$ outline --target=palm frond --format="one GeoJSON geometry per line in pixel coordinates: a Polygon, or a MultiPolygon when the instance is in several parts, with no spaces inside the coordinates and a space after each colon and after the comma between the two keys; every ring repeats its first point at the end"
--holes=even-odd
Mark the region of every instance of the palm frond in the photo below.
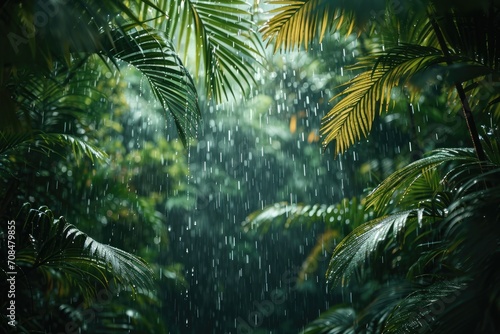
{"type": "Polygon", "coordinates": [[[111,246],[100,243],[90,237],[72,225],[66,222],[63,217],[54,218],[52,212],[47,208],[43,207],[37,210],[30,210],[24,224],[23,230],[29,233],[25,241],[28,246],[20,250],[17,255],[17,264],[26,268],[24,272],[36,270],[49,277],[64,276],[69,282],[82,288],[82,292],[89,298],[95,291],[95,281],[103,287],[108,287],[111,281],[116,283],[135,292],[145,292],[153,288],[153,273],[146,263],[141,259],[129,253],[111,246]]]}
{"type": "Polygon", "coordinates": [[[490,113],[495,121],[500,120],[500,84],[499,79],[495,72],[492,72],[482,77],[478,77],[464,83],[464,90],[469,97],[470,104],[473,109],[484,114],[490,113]]]}
{"type": "MultiPolygon", "coordinates": [[[[457,304],[464,308],[464,291],[467,287],[467,283],[465,282],[443,280],[425,287],[417,287],[414,291],[401,301],[391,313],[384,327],[384,332],[391,333],[411,333],[416,332],[421,333],[434,332],[444,313],[448,313],[452,311],[457,312],[457,304]]],[[[469,316],[472,309],[466,307],[469,316]]],[[[468,326],[459,329],[462,330],[468,326]]]]}
{"type": "Polygon", "coordinates": [[[0,130],[0,173],[12,174],[14,167],[27,162],[29,152],[37,152],[45,155],[56,154],[68,157],[68,150],[72,153],[77,163],[84,157],[88,157],[92,161],[106,162],[107,154],[88,139],[87,135],[98,108],[87,108],[91,104],[99,106],[104,96],[95,86],[96,81],[100,73],[90,66],[73,71],[64,66],[59,66],[48,77],[31,73],[20,72],[17,78],[11,78],[7,86],[11,91],[9,98],[12,103],[12,111],[17,121],[17,127],[10,123],[0,130]]]}
{"type": "MultiPolygon", "coordinates": [[[[397,203],[406,195],[424,182],[433,184],[437,192],[441,191],[439,185],[435,184],[436,180],[432,176],[432,171],[445,163],[449,163],[453,162],[461,165],[463,170],[479,163],[478,162],[472,149],[439,149],[431,152],[428,156],[414,162],[395,172],[388,177],[367,196],[367,207],[372,208],[377,212],[383,211],[393,200],[397,203]]],[[[425,193],[424,197],[417,195],[420,201],[425,199],[425,193]]]]}
{"type": "Polygon", "coordinates": [[[450,11],[450,6],[444,6],[436,1],[430,13],[437,21],[446,41],[451,48],[453,53],[460,54],[467,56],[471,59],[474,59],[492,69],[498,70],[498,66],[500,61],[500,13],[498,9],[498,4],[485,0],[480,0],[472,4],[462,4],[458,2],[451,5],[454,10],[450,11]]]}
{"type": "Polygon", "coordinates": [[[500,166],[500,133],[498,127],[493,129],[488,129],[482,137],[483,139],[483,145],[486,155],[488,159],[493,165],[500,166]]]}
{"type": "Polygon", "coordinates": [[[324,147],[336,140],[336,153],[342,153],[350,146],[368,135],[376,115],[388,109],[393,88],[399,86],[407,84],[410,78],[432,65],[440,63],[444,61],[441,51],[435,48],[415,45],[408,45],[394,48],[382,53],[374,54],[363,58],[351,69],[360,70],[364,71],[344,85],[348,87],[341,93],[331,99],[332,104],[338,97],[343,98],[323,117],[321,131],[324,137],[323,142],[324,147]]]}
{"type": "MultiPolygon", "coordinates": [[[[89,108],[89,104],[98,107],[105,107],[106,96],[97,88],[96,84],[102,73],[89,61],[86,66],[76,69],[70,69],[63,65],[59,66],[48,74],[26,71],[20,71],[18,75],[10,79],[6,86],[10,94],[9,98],[12,103],[6,107],[12,110],[1,110],[14,115],[16,122],[4,123],[0,131],[21,135],[31,131],[33,136],[43,133],[57,133],[83,137],[82,133],[90,131],[91,125],[95,121],[95,117],[100,108],[89,108]]],[[[82,60],[87,61],[87,57],[82,60]]]]}
{"type": "Polygon", "coordinates": [[[106,162],[109,156],[100,148],[79,137],[73,135],[57,133],[48,133],[37,131],[13,133],[7,132],[0,132],[0,169],[9,169],[9,164],[14,163],[19,163],[25,154],[31,152],[38,152],[45,155],[55,154],[59,154],[65,157],[63,153],[66,149],[70,149],[77,163],[85,156],[93,162],[95,161],[106,162]]]}
{"type": "Polygon", "coordinates": [[[340,223],[353,227],[357,226],[372,217],[370,212],[365,211],[364,201],[357,198],[347,199],[347,198],[334,205],[318,204],[311,205],[303,204],[290,204],[286,202],[282,202],[276,203],[261,210],[256,211],[247,216],[242,225],[246,232],[257,230],[264,234],[274,226],[288,228],[302,224],[310,225],[316,222],[323,222],[327,226],[331,228],[338,228],[340,223]]]}
{"type": "Polygon", "coordinates": [[[273,229],[292,228],[305,224],[309,227],[313,224],[319,222],[327,228],[318,238],[315,244],[302,264],[298,277],[299,282],[305,280],[306,276],[314,272],[318,269],[318,263],[321,257],[332,250],[335,241],[342,238],[349,233],[355,228],[372,217],[372,213],[365,210],[364,201],[357,198],[347,199],[347,198],[334,205],[317,204],[313,205],[297,204],[291,204],[284,202],[277,203],[258,211],[251,213],[242,224],[244,231],[248,233],[253,231],[264,234],[273,229]]]}
{"type": "MultiPolygon", "coordinates": [[[[462,248],[457,251],[458,254],[462,254],[463,258],[460,262],[462,266],[481,267],[497,250],[500,239],[499,238],[500,233],[497,224],[500,219],[500,201],[498,180],[500,179],[500,168],[497,166],[481,173],[473,172],[468,175],[461,175],[460,183],[456,187],[456,192],[454,195],[454,200],[448,208],[448,214],[445,221],[446,227],[445,234],[449,239],[460,240],[464,240],[462,248]],[[473,247],[481,242],[482,248],[473,247]]],[[[484,169],[488,168],[483,166],[484,169]]]]}
{"type": "Polygon", "coordinates": [[[88,142],[81,138],[72,135],[64,134],[50,134],[42,133],[38,136],[48,145],[44,145],[47,152],[51,151],[53,147],[51,143],[55,143],[59,142],[60,146],[66,146],[70,148],[77,163],[85,156],[89,158],[93,162],[97,161],[104,162],[108,162],[108,154],[99,147],[88,142]]]}
{"type": "Polygon", "coordinates": [[[328,229],[320,235],[317,239],[316,243],[312,249],[309,253],[306,259],[302,262],[301,268],[298,274],[298,282],[300,283],[306,280],[308,275],[310,275],[315,272],[318,268],[318,264],[321,258],[332,251],[336,239],[340,237],[340,234],[338,230],[328,229]]]}
{"type": "Polygon", "coordinates": [[[327,311],[321,314],[321,316],[309,324],[307,326],[300,334],[352,334],[357,333],[356,328],[356,311],[351,307],[340,305],[331,308],[327,311]]]}
{"type": "Polygon", "coordinates": [[[376,29],[377,33],[381,38],[386,48],[390,48],[404,44],[413,44],[439,48],[439,46],[430,22],[426,8],[429,6],[429,1],[407,1],[405,2],[388,2],[386,6],[387,10],[384,12],[377,12],[375,18],[375,24],[372,28],[376,29]]]}
{"type": "Polygon", "coordinates": [[[340,8],[336,7],[331,1],[319,0],[292,0],[291,1],[269,0],[269,5],[283,5],[268,12],[272,17],[261,29],[264,39],[268,39],[268,45],[274,41],[274,52],[282,49],[285,51],[291,51],[302,46],[307,49],[317,36],[320,42],[323,39],[325,32],[333,27],[338,29],[349,23],[347,35],[352,31],[354,24],[353,14],[352,16],[340,8]]]}
{"type": "Polygon", "coordinates": [[[368,260],[376,260],[376,255],[394,241],[397,245],[391,246],[396,249],[404,242],[405,234],[407,230],[412,231],[415,225],[422,225],[434,222],[430,216],[426,215],[420,210],[408,210],[377,218],[370,221],[356,228],[337,245],[332,255],[327,273],[327,279],[335,285],[342,284],[342,286],[348,283],[352,274],[362,265],[366,264],[368,260]]]}
{"type": "Polygon", "coordinates": [[[177,127],[180,139],[185,143],[189,137],[194,136],[200,116],[197,91],[194,82],[175,51],[172,44],[159,32],[145,26],[140,27],[134,24],[121,26],[125,34],[119,31],[113,32],[113,45],[107,54],[114,58],[122,60],[134,66],[145,75],[153,92],[165,109],[169,111],[173,118],[177,127]]]}
{"type": "Polygon", "coordinates": [[[280,6],[267,11],[272,17],[260,28],[264,38],[268,44],[274,43],[274,50],[292,51],[303,47],[307,50],[314,41],[321,42],[326,32],[341,31],[346,36],[354,32],[358,34],[363,31],[367,31],[373,20],[378,23],[385,20],[386,11],[390,12],[393,4],[382,1],[369,1],[365,0],[345,1],[313,0],[268,0],[267,3],[273,6],[280,6]]]}
{"type": "Polygon", "coordinates": [[[208,97],[213,97],[219,102],[231,95],[237,97],[233,86],[237,86],[244,92],[254,84],[254,64],[259,62],[262,56],[262,48],[255,30],[255,25],[251,20],[251,13],[245,8],[249,6],[242,0],[205,1],[179,0],[169,0],[162,7],[168,10],[169,23],[167,29],[167,34],[176,44],[177,49],[184,55],[184,62],[194,61],[194,75],[198,76],[202,68],[205,73],[205,87],[208,97]],[[199,53],[192,59],[189,51],[194,47],[199,53]]]}

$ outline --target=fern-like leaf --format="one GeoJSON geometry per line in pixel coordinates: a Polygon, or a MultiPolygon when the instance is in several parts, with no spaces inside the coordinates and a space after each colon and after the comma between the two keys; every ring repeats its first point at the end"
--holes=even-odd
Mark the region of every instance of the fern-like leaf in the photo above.
{"type": "Polygon", "coordinates": [[[338,305],[321,314],[321,316],[309,324],[301,334],[322,334],[326,333],[331,334],[352,334],[356,333],[356,321],[357,313],[353,308],[342,305],[338,305]]]}

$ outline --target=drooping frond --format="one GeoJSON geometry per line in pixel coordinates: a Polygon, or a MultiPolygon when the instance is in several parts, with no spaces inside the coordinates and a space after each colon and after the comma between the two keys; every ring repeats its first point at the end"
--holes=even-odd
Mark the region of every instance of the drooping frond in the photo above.
{"type": "Polygon", "coordinates": [[[368,135],[376,115],[381,113],[388,108],[391,98],[392,91],[394,87],[406,85],[411,77],[430,66],[445,61],[439,49],[415,45],[401,47],[397,47],[382,53],[375,54],[362,59],[351,69],[364,71],[344,85],[348,87],[341,93],[330,100],[335,105],[323,118],[321,132],[324,137],[322,145],[326,146],[335,140],[337,153],[342,153],[351,145],[368,135]],[[335,102],[338,97],[342,99],[336,104],[335,102]]]}
{"type": "Polygon", "coordinates": [[[371,291],[370,302],[357,300],[353,300],[349,303],[349,307],[343,304],[337,304],[322,314],[315,320],[306,326],[302,334],[351,333],[357,333],[372,334],[383,333],[385,322],[394,308],[406,295],[412,291],[411,287],[407,282],[396,280],[392,280],[389,285],[385,283],[376,289],[370,284],[362,285],[358,288],[362,291],[361,298],[366,297],[367,291],[371,291]]]}
{"type": "Polygon", "coordinates": [[[346,36],[354,32],[358,34],[369,26],[370,21],[385,20],[385,11],[390,9],[391,5],[382,0],[333,1],[329,0],[267,0],[270,5],[279,7],[268,10],[271,17],[263,26],[261,30],[263,37],[269,44],[273,43],[275,52],[279,50],[290,51],[303,47],[307,50],[313,42],[321,42],[326,32],[340,31],[346,36]]]}
{"type": "Polygon", "coordinates": [[[81,68],[75,72],[70,71],[66,68],[58,68],[49,76],[20,73],[17,78],[11,78],[7,86],[11,90],[10,105],[13,109],[3,111],[12,114],[16,121],[5,125],[0,130],[0,174],[9,175],[23,163],[28,163],[23,159],[28,158],[27,153],[36,152],[46,155],[55,154],[67,156],[72,153],[77,163],[85,156],[92,161],[106,161],[107,154],[81,133],[89,131],[89,125],[93,120],[94,109],[87,107],[92,104],[98,105],[104,96],[95,86],[99,73],[91,68],[81,68]]]}
{"type": "Polygon", "coordinates": [[[256,33],[255,25],[251,20],[251,15],[247,8],[248,4],[241,0],[203,1],[181,0],[168,0],[161,6],[167,10],[168,20],[167,33],[183,56],[183,61],[189,65],[194,61],[194,76],[198,77],[203,68],[205,75],[205,87],[208,97],[213,97],[219,102],[231,95],[237,97],[234,87],[237,86],[244,92],[254,84],[254,65],[260,61],[262,56],[262,48],[256,33]],[[189,51],[198,50],[198,54],[194,55],[189,51]]]}
{"type": "Polygon", "coordinates": [[[263,234],[274,228],[280,229],[284,228],[288,229],[300,226],[304,224],[310,227],[313,223],[319,223],[325,226],[325,230],[317,239],[316,243],[309,253],[307,257],[303,262],[298,277],[299,282],[304,281],[308,275],[314,273],[318,268],[318,263],[325,254],[331,252],[334,244],[337,239],[341,239],[353,229],[368,220],[372,217],[372,213],[365,210],[364,201],[357,198],[348,199],[346,198],[336,204],[330,205],[320,205],[290,204],[285,202],[277,203],[262,210],[256,211],[250,214],[243,223],[243,227],[246,232],[258,231],[263,234]]]}
{"type": "MultiPolygon", "coordinates": [[[[154,6],[153,2],[148,0],[139,0],[126,3],[121,0],[98,1],[92,0],[84,1],[34,1],[24,4],[14,1],[3,1],[0,13],[0,32],[2,36],[0,43],[1,49],[5,51],[0,59],[0,66],[15,70],[19,68],[31,67],[40,70],[51,70],[57,61],[70,66],[73,62],[72,54],[81,53],[94,53],[102,50],[103,42],[110,41],[110,33],[116,26],[116,22],[125,19],[139,23],[138,15],[133,11],[134,3],[141,2],[154,6]]],[[[7,70],[0,78],[0,84],[4,75],[8,73],[7,70]]]]}
{"type": "Polygon", "coordinates": [[[94,279],[104,287],[109,287],[110,280],[135,292],[147,291],[153,287],[153,272],[143,260],[122,250],[98,242],[67,222],[63,217],[55,218],[49,209],[43,207],[38,210],[30,209],[24,224],[23,231],[29,231],[24,242],[30,245],[18,251],[16,262],[19,266],[30,268],[24,270],[37,270],[42,274],[56,277],[60,275],[65,276],[69,281],[84,288],[83,291],[91,294],[95,290],[94,279]]]}
{"type": "MultiPolygon", "coordinates": [[[[98,104],[106,97],[95,85],[101,73],[89,67],[73,70],[59,64],[59,66],[49,73],[42,73],[26,71],[20,71],[16,77],[11,77],[6,86],[7,90],[10,94],[12,104],[2,110],[16,118],[16,122],[10,122],[2,125],[1,129],[7,131],[20,131],[39,130],[44,132],[75,133],[78,127],[89,121],[95,113],[94,109],[87,107],[93,103],[98,104]],[[13,109],[8,110],[9,106],[13,109]],[[71,123],[75,124],[70,127],[71,123]]],[[[88,60],[84,57],[83,61],[88,60]]]]}
{"type": "Polygon", "coordinates": [[[500,63],[500,12],[498,9],[498,5],[495,1],[483,0],[478,0],[473,3],[464,1],[460,1],[454,2],[450,5],[446,5],[440,1],[431,1],[435,3],[430,11],[430,15],[435,18],[444,37],[451,50],[452,53],[464,55],[471,59],[475,59],[480,63],[498,71],[500,63]]]}
{"type": "Polygon", "coordinates": [[[417,223],[421,224],[429,218],[419,210],[408,210],[377,218],[366,223],[355,229],[337,245],[333,253],[326,276],[329,281],[336,285],[340,284],[344,285],[348,283],[352,275],[360,266],[365,264],[370,259],[374,259],[375,254],[388,244],[396,239],[404,243],[404,236],[409,224],[413,225],[417,223]]]}
{"type": "Polygon", "coordinates": [[[374,22],[372,29],[376,29],[377,35],[381,37],[381,41],[386,49],[404,44],[412,44],[438,48],[439,47],[426,10],[429,1],[423,0],[421,1],[397,1],[399,2],[389,1],[386,2],[386,11],[380,11],[375,13],[374,22]]]}
{"type": "Polygon", "coordinates": [[[140,27],[134,24],[122,27],[121,31],[114,31],[113,36],[113,46],[106,54],[114,58],[120,59],[134,66],[147,78],[153,92],[166,111],[168,110],[173,117],[181,140],[186,143],[187,138],[192,137],[195,133],[200,116],[197,91],[194,82],[175,51],[172,44],[159,32],[144,26],[140,27]]]}

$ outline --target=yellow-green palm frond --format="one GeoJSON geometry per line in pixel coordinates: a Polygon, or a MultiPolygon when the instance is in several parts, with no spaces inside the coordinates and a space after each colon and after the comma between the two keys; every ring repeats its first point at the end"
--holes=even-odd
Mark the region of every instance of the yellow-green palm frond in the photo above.
{"type": "Polygon", "coordinates": [[[321,42],[326,30],[333,28],[338,29],[347,26],[347,34],[350,34],[354,26],[353,16],[337,6],[331,1],[319,0],[292,0],[288,1],[274,0],[269,0],[268,3],[272,5],[283,5],[268,12],[274,16],[261,28],[264,39],[275,43],[274,48],[275,52],[281,48],[286,51],[291,51],[303,45],[306,49],[314,39],[318,37],[321,42]]]}
{"type": "Polygon", "coordinates": [[[342,30],[343,34],[347,36],[354,32],[359,33],[366,30],[373,22],[378,21],[381,17],[385,20],[385,13],[393,5],[383,0],[309,0],[268,0],[267,3],[273,6],[280,6],[267,11],[272,16],[262,27],[263,38],[269,43],[274,43],[274,51],[282,50],[289,51],[303,47],[307,49],[313,41],[317,40],[321,42],[326,32],[342,30]]]}
{"type": "Polygon", "coordinates": [[[328,229],[319,236],[315,245],[312,249],[307,257],[302,264],[298,277],[298,281],[301,282],[307,280],[308,275],[313,274],[318,269],[318,265],[323,256],[327,253],[331,253],[334,246],[335,240],[340,237],[339,231],[334,229],[328,229]]]}
{"type": "Polygon", "coordinates": [[[342,98],[323,118],[321,131],[324,138],[322,143],[325,147],[333,141],[336,141],[336,153],[342,153],[353,144],[368,135],[376,115],[388,109],[393,88],[406,85],[413,76],[432,65],[444,62],[441,51],[435,48],[415,45],[406,45],[397,47],[385,52],[372,55],[361,59],[352,69],[364,71],[345,84],[346,89],[331,99],[332,104],[337,98],[342,98]]]}

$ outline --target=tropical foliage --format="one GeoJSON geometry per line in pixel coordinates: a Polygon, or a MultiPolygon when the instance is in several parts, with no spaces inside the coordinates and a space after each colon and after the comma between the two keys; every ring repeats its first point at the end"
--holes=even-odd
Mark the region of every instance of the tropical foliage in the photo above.
{"type": "MultiPolygon", "coordinates": [[[[251,5],[239,0],[205,1],[178,0],[82,1],[37,0],[4,2],[0,7],[1,56],[0,217],[16,228],[16,330],[22,332],[152,333],[217,332],[289,333],[299,328],[305,333],[498,332],[500,308],[498,281],[499,208],[498,67],[499,6],[497,1],[378,1],[275,0],[251,5]],[[260,21],[263,40],[271,49],[265,63],[255,21],[260,21]],[[323,137],[323,153],[316,143],[323,137]]],[[[8,225],[2,224],[0,231],[0,255],[7,259],[8,225]]],[[[2,267],[1,295],[7,296],[7,270],[2,267]]],[[[5,333],[12,329],[3,312],[0,327],[5,333]]]]}
{"type": "MultiPolygon", "coordinates": [[[[161,306],[158,290],[171,291],[184,284],[180,263],[165,263],[166,255],[152,255],[144,245],[133,238],[112,241],[113,232],[129,227],[154,240],[158,247],[167,245],[167,228],[157,206],[173,200],[170,196],[184,196],[180,180],[186,175],[185,160],[175,156],[183,149],[178,143],[152,136],[140,153],[122,143],[126,104],[120,74],[133,67],[143,76],[142,80],[151,90],[150,101],[156,100],[161,107],[156,110],[168,113],[177,131],[177,136],[186,146],[197,131],[200,113],[198,77],[207,78],[206,93],[219,99],[244,93],[252,83],[253,68],[247,60],[259,58],[260,46],[246,5],[242,2],[214,6],[210,3],[175,1],[92,1],[62,2],[54,0],[39,0],[26,2],[8,1],[0,5],[2,45],[0,88],[3,121],[0,126],[0,214],[4,220],[16,222],[18,261],[18,298],[16,329],[21,332],[42,331],[62,331],[113,332],[117,330],[158,332],[167,330],[167,326],[150,311],[161,306]],[[167,191],[158,191],[135,180],[136,169],[127,170],[124,161],[141,161],[148,160],[141,165],[167,172],[172,182],[164,182],[167,191]],[[84,230],[97,233],[103,239],[127,250],[93,240],[84,230]],[[194,59],[205,59],[204,66],[185,66],[194,59]],[[101,302],[102,293],[114,297],[113,303],[101,302]],[[131,297],[138,301],[135,307],[128,306],[131,297]],[[192,50],[193,45],[204,55],[200,57],[192,50]],[[236,82],[241,83],[239,92],[231,86],[236,82]],[[139,253],[149,264],[131,253],[139,253]],[[115,110],[112,116],[106,114],[111,107],[115,110]],[[64,214],[65,218],[54,218],[54,214],[64,214]],[[198,28],[191,31],[189,21],[198,28]]],[[[6,226],[2,226],[2,253],[7,259],[6,234],[6,226]]],[[[2,294],[6,295],[6,270],[2,267],[2,294]]],[[[2,329],[8,332],[7,318],[2,314],[2,329]]]]}
{"type": "MultiPolygon", "coordinates": [[[[477,111],[496,111],[497,94],[495,90],[490,90],[487,95],[477,93],[486,78],[495,78],[498,43],[494,42],[500,28],[494,2],[484,1],[477,2],[473,5],[460,1],[449,6],[430,1],[411,1],[404,4],[388,2],[386,7],[383,1],[360,1],[364,11],[371,14],[370,20],[353,20],[357,12],[351,6],[327,1],[297,1],[273,10],[274,15],[264,27],[264,34],[280,48],[288,49],[306,43],[308,47],[316,37],[322,39],[326,28],[335,29],[345,28],[358,31],[369,36],[374,30],[379,33],[379,45],[351,68],[359,74],[346,83],[346,89],[331,100],[342,97],[323,119],[324,146],[335,140],[337,152],[342,152],[369,133],[376,115],[389,108],[393,87],[405,86],[411,96],[415,88],[424,88],[430,82],[441,81],[445,87],[456,88],[466,120],[470,123],[470,105],[476,105],[465,100],[465,92],[482,99],[477,111]],[[490,36],[488,44],[478,37],[490,36]],[[341,21],[336,26],[335,20],[341,21]],[[301,31],[309,32],[302,35],[301,31]]],[[[479,146],[477,136],[471,123],[471,128],[474,144],[479,146]]]]}
{"type": "MultiPolygon", "coordinates": [[[[343,90],[331,100],[333,107],[323,119],[322,132],[325,146],[335,141],[337,153],[344,152],[372,130],[375,117],[397,105],[392,100],[400,98],[394,91],[403,91],[408,103],[422,104],[431,84],[448,94],[448,105],[442,114],[456,113],[459,105],[463,115],[463,129],[467,129],[473,149],[457,147],[437,149],[389,175],[362,200],[371,216],[356,215],[357,219],[335,247],[326,274],[335,294],[349,286],[350,299],[330,309],[306,328],[303,333],[373,333],[456,332],[493,333],[499,330],[497,318],[500,311],[497,279],[499,232],[498,163],[499,157],[497,131],[498,110],[497,67],[499,54],[496,39],[500,25],[498,4],[494,1],[464,2],[410,1],[405,3],[360,1],[364,12],[370,13],[370,18],[360,16],[349,4],[326,1],[297,1],[288,3],[271,11],[271,17],[263,29],[265,36],[276,43],[276,49],[290,50],[303,45],[309,48],[316,37],[321,42],[328,29],[358,32],[364,54],[351,69],[355,76],[342,86],[343,90]],[[478,35],[491,37],[486,40],[478,35]]],[[[273,223],[290,229],[297,221],[307,225],[319,220],[326,226],[327,232],[333,229],[342,230],[348,221],[346,217],[332,226],[329,222],[334,206],[277,204],[247,217],[245,226],[267,228],[273,223]]],[[[313,251],[309,257],[317,257],[313,251]]]]}

